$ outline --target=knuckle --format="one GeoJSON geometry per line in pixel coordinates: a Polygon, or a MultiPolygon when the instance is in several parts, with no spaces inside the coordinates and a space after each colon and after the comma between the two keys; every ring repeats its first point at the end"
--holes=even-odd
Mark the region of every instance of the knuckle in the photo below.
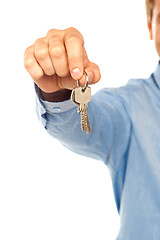
{"type": "Polygon", "coordinates": [[[64,49],[60,46],[54,46],[56,47],[52,47],[50,51],[52,56],[56,58],[59,58],[61,55],[62,57],[62,55],[64,51],[64,49]]]}
{"type": "Polygon", "coordinates": [[[61,41],[60,37],[57,35],[52,35],[52,36],[49,41],[49,46],[57,46],[61,41]]]}
{"type": "Polygon", "coordinates": [[[66,41],[68,43],[72,44],[72,41],[73,43],[76,39],[76,37],[72,35],[68,36],[68,37],[66,41]]]}
{"type": "Polygon", "coordinates": [[[73,27],[69,27],[68,30],[72,32],[74,32],[79,31],[77,29],[73,27]]]}
{"type": "Polygon", "coordinates": [[[32,76],[34,80],[38,80],[43,77],[43,71],[39,71],[39,72],[34,73],[34,75],[32,75],[32,76]]]}
{"type": "Polygon", "coordinates": [[[77,40],[81,40],[83,46],[84,44],[84,40],[83,36],[76,28],[72,27],[71,27],[67,29],[67,33],[68,37],[67,41],[71,42],[76,39],[77,40]]]}
{"type": "Polygon", "coordinates": [[[24,61],[24,65],[26,69],[31,69],[29,68],[33,67],[34,63],[34,59],[32,58],[25,58],[24,61]]]}
{"type": "Polygon", "coordinates": [[[53,34],[55,30],[56,29],[51,29],[47,32],[47,36],[53,34]]]}
{"type": "Polygon", "coordinates": [[[80,33],[76,28],[72,27],[71,27],[67,29],[69,32],[74,33],[80,33]]]}
{"type": "Polygon", "coordinates": [[[64,30],[54,29],[50,29],[47,33],[46,37],[47,36],[49,38],[56,34],[58,35],[64,30]]]}
{"type": "Polygon", "coordinates": [[[26,48],[24,52],[24,57],[26,57],[29,53],[32,47],[33,46],[30,46],[26,48]]]}
{"type": "Polygon", "coordinates": [[[47,36],[53,33],[54,29],[50,29],[47,33],[47,36]]]}
{"type": "Polygon", "coordinates": [[[35,40],[34,45],[38,45],[42,43],[44,40],[44,38],[39,38],[35,40]]]}
{"type": "Polygon", "coordinates": [[[42,60],[46,58],[48,54],[48,50],[44,48],[40,48],[42,49],[38,49],[36,53],[36,56],[37,58],[42,60]]]}

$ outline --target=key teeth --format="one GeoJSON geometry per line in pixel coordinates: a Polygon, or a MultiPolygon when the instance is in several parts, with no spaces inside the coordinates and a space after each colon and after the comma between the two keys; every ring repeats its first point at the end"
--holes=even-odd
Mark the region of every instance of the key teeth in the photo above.
{"type": "Polygon", "coordinates": [[[91,130],[88,117],[87,115],[87,133],[90,134],[91,134],[91,130]]]}
{"type": "Polygon", "coordinates": [[[81,111],[81,127],[82,131],[87,131],[88,134],[92,133],[91,132],[91,130],[88,118],[87,112],[87,108],[84,108],[84,111],[81,111]]]}
{"type": "Polygon", "coordinates": [[[84,111],[81,111],[81,125],[82,131],[86,131],[87,129],[87,122],[86,115],[84,111]]]}

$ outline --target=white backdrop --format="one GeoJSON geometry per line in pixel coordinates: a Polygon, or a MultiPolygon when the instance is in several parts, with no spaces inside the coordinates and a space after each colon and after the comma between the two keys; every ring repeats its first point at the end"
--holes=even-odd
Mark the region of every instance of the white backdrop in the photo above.
{"type": "Polygon", "coordinates": [[[15,0],[1,2],[0,19],[1,24],[0,55],[1,83],[0,100],[1,122],[0,126],[1,146],[0,169],[0,240],[7,240],[49,240],[53,239],[58,240],[68,239],[73,240],[114,240],[118,234],[119,224],[119,218],[114,200],[111,181],[107,167],[101,162],[77,155],[62,147],[60,143],[47,134],[38,120],[35,111],[35,94],[32,80],[23,66],[23,54],[26,48],[34,43],[36,39],[45,36],[48,30],[53,28],[64,29],[72,26],[78,29],[84,36],[86,49],[90,60],[98,64],[102,75],[101,81],[92,87],[92,93],[104,87],[116,87],[124,85],[131,78],[144,78],[149,76],[154,70],[157,64],[158,58],[155,51],[154,42],[149,40],[149,35],[147,29],[145,7],[144,0],[85,1],[59,0],[55,1],[47,0],[43,1],[35,0],[22,1],[15,0]]]}

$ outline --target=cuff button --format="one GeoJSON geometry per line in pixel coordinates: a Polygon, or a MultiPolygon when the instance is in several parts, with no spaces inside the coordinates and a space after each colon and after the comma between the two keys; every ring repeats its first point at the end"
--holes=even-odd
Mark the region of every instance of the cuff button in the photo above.
{"type": "Polygon", "coordinates": [[[55,112],[60,112],[61,111],[60,107],[54,107],[53,110],[55,112]]]}

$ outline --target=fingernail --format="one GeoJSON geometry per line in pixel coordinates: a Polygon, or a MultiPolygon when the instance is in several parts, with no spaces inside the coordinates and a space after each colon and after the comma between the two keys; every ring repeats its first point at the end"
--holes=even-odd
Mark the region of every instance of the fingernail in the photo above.
{"type": "Polygon", "coordinates": [[[80,68],[74,68],[72,71],[72,73],[73,77],[78,78],[79,76],[79,79],[82,75],[82,70],[81,72],[80,68]]]}

